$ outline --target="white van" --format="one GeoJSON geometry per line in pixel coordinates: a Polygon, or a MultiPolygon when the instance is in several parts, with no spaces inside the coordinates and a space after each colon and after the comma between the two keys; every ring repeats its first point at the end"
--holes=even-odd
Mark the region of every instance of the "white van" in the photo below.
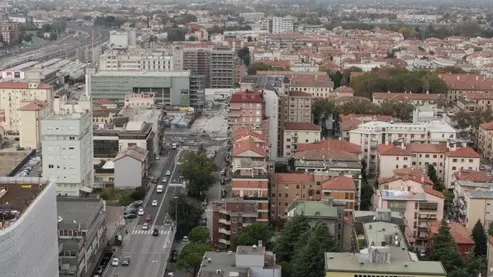
{"type": "Polygon", "coordinates": [[[172,149],[177,149],[177,143],[172,143],[172,149]]]}
{"type": "Polygon", "coordinates": [[[162,193],[163,191],[163,185],[157,185],[156,192],[158,193],[162,193]]]}

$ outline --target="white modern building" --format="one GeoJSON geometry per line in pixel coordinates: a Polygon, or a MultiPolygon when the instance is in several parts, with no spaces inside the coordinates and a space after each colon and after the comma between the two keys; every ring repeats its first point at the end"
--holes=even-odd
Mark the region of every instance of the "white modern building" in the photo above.
{"type": "Polygon", "coordinates": [[[94,173],[92,160],[93,156],[93,139],[92,118],[90,112],[80,113],[69,113],[66,112],[58,114],[51,114],[41,121],[41,131],[43,155],[43,176],[49,178],[53,178],[57,180],[57,193],[61,195],[74,196],[79,196],[83,192],[91,192],[93,187],[94,173]]]}
{"type": "Polygon", "coordinates": [[[433,121],[418,123],[401,123],[374,121],[361,124],[356,129],[349,131],[349,142],[356,144],[361,146],[361,150],[370,162],[377,152],[377,146],[380,144],[389,144],[395,142],[400,142],[406,144],[415,142],[420,143],[445,143],[450,141],[456,139],[456,130],[444,121],[433,121]]]}
{"type": "Polygon", "coordinates": [[[245,22],[256,22],[261,20],[265,17],[265,13],[261,12],[246,12],[242,13],[239,13],[239,16],[243,18],[245,22]]]}
{"type": "Polygon", "coordinates": [[[41,178],[26,178],[0,177],[0,212],[2,216],[0,222],[0,276],[5,277],[55,277],[59,277],[58,262],[58,256],[59,250],[57,236],[56,183],[52,180],[41,178]]]}
{"type": "Polygon", "coordinates": [[[135,48],[136,46],[136,31],[134,30],[131,30],[127,31],[110,31],[110,37],[109,41],[111,49],[122,49],[135,48]]]}
{"type": "Polygon", "coordinates": [[[173,62],[173,56],[163,52],[153,52],[145,50],[140,50],[132,49],[134,50],[122,51],[113,51],[103,54],[99,58],[99,69],[103,71],[119,71],[123,70],[142,71],[171,71],[174,69],[173,62]]]}
{"type": "Polygon", "coordinates": [[[285,32],[292,32],[294,29],[294,24],[292,20],[280,17],[273,17],[269,19],[269,32],[273,34],[277,34],[285,32]]]}

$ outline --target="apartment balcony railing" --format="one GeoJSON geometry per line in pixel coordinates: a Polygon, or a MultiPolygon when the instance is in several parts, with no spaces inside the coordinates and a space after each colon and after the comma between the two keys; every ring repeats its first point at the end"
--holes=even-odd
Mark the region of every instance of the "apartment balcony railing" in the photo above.
{"type": "Polygon", "coordinates": [[[224,239],[220,239],[219,238],[218,243],[226,245],[230,245],[231,244],[229,240],[224,239]]]}
{"type": "Polygon", "coordinates": [[[230,233],[232,232],[224,228],[219,228],[218,232],[222,234],[228,235],[232,234],[230,233]]]}
{"type": "Polygon", "coordinates": [[[218,221],[220,224],[231,225],[231,222],[229,220],[223,219],[219,219],[219,221],[218,221]]]}

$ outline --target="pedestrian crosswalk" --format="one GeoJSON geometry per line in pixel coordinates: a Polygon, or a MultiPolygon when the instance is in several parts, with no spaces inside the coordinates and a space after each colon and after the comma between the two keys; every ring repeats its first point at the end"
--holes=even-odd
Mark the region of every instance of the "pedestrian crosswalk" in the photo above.
{"type": "MultiPolygon", "coordinates": [[[[153,231],[151,230],[134,229],[131,234],[138,235],[148,235],[152,234],[153,231]]],[[[166,230],[159,230],[159,234],[162,235],[166,235],[172,231],[168,229],[166,230]]]]}

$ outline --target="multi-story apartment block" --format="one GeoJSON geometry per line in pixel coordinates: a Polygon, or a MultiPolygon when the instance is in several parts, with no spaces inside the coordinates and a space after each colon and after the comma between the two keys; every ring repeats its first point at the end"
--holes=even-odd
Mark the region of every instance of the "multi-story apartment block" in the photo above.
{"type": "Polygon", "coordinates": [[[99,58],[99,70],[104,71],[119,71],[123,70],[138,71],[150,71],[154,72],[161,71],[170,71],[174,70],[173,61],[173,56],[160,52],[152,52],[137,50],[123,52],[117,51],[102,54],[99,58]]]}
{"type": "Polygon", "coordinates": [[[306,200],[320,200],[321,196],[320,185],[315,187],[314,175],[307,173],[277,173],[271,176],[271,219],[275,220],[284,218],[289,207],[297,201],[306,200]]]}
{"type": "Polygon", "coordinates": [[[493,122],[487,122],[489,123],[484,123],[479,126],[478,135],[477,134],[478,140],[477,145],[478,149],[478,153],[485,159],[490,159],[493,155],[493,122]]]}
{"type": "Polygon", "coordinates": [[[351,176],[337,176],[321,183],[321,190],[323,197],[330,197],[337,201],[344,203],[344,216],[352,216],[353,213],[356,207],[357,196],[357,192],[354,180],[351,176]]]}
{"type": "Polygon", "coordinates": [[[264,98],[262,92],[256,91],[244,90],[246,91],[240,91],[235,93],[231,96],[230,103],[229,123],[233,125],[246,126],[259,126],[264,118],[265,111],[264,106],[264,98]]]}
{"type": "Polygon", "coordinates": [[[113,49],[121,50],[125,50],[131,48],[135,48],[136,46],[137,39],[136,38],[136,30],[134,29],[132,30],[124,31],[120,31],[114,30],[110,31],[109,46],[113,49]]]}
{"type": "Polygon", "coordinates": [[[485,77],[480,75],[466,74],[440,74],[439,76],[447,85],[448,89],[447,96],[447,100],[450,102],[454,102],[458,100],[464,94],[477,92],[482,93],[489,92],[493,92],[493,80],[488,79],[485,77]]]}
{"type": "Polygon", "coordinates": [[[239,232],[250,224],[253,223],[268,223],[268,202],[260,203],[255,200],[250,200],[238,198],[232,198],[212,203],[212,242],[216,247],[224,249],[229,248],[231,243],[239,232]]]}
{"type": "Polygon", "coordinates": [[[0,23],[0,35],[2,36],[3,42],[10,45],[21,42],[20,40],[21,36],[20,27],[20,23],[18,22],[7,21],[3,21],[1,22],[0,23]]]}
{"type": "Polygon", "coordinates": [[[90,112],[84,113],[60,114],[52,114],[44,118],[41,123],[41,132],[43,155],[43,177],[49,178],[53,178],[57,180],[57,191],[58,195],[78,196],[83,192],[92,192],[94,178],[93,167],[93,141],[92,122],[90,112]]]}
{"type": "Polygon", "coordinates": [[[379,92],[372,93],[373,103],[378,104],[383,103],[387,101],[394,102],[400,102],[412,104],[416,106],[429,105],[433,105],[439,103],[444,98],[442,94],[417,93],[407,92],[403,93],[379,92]]]}
{"type": "Polygon", "coordinates": [[[489,225],[493,220],[493,191],[491,187],[487,189],[477,189],[469,190],[464,192],[464,198],[459,198],[459,205],[458,209],[459,219],[466,227],[469,231],[473,230],[474,226],[479,220],[484,226],[487,229],[489,225]]]}
{"type": "Polygon", "coordinates": [[[238,60],[237,54],[231,47],[227,46],[215,46],[211,51],[210,57],[209,86],[212,88],[234,88],[236,83],[238,82],[237,70],[238,60]]]}
{"type": "Polygon", "coordinates": [[[39,101],[28,102],[28,103],[19,109],[19,116],[20,120],[19,129],[19,145],[24,148],[31,149],[39,149],[41,146],[41,128],[40,124],[42,119],[51,113],[50,107],[47,102],[39,101]]]}
{"type": "Polygon", "coordinates": [[[239,16],[243,18],[245,22],[251,22],[255,23],[261,20],[265,17],[265,13],[261,12],[242,12],[244,13],[239,13],[239,16]]]}
{"type": "Polygon", "coordinates": [[[292,122],[297,123],[312,123],[312,95],[309,93],[298,91],[289,91],[286,96],[280,97],[281,105],[281,113],[279,117],[282,123],[292,122]]]}
{"type": "Polygon", "coordinates": [[[125,107],[138,108],[151,108],[155,106],[155,97],[154,93],[146,93],[142,92],[140,93],[136,93],[130,94],[125,96],[125,107]]]}
{"type": "Polygon", "coordinates": [[[59,277],[59,263],[58,258],[61,248],[57,242],[57,218],[56,195],[56,185],[54,179],[28,178],[0,177],[0,211],[2,215],[0,222],[0,249],[2,254],[1,271],[2,276],[12,276],[35,277],[39,276],[54,277],[59,277]]]}
{"type": "Polygon", "coordinates": [[[37,82],[0,82],[0,126],[3,127],[6,132],[13,134],[19,134],[20,122],[20,113],[19,109],[29,103],[26,102],[32,102],[37,101],[46,102],[51,110],[54,96],[53,87],[49,85],[37,82]]]}
{"type": "MultiPolygon", "coordinates": [[[[466,214],[462,212],[462,210],[464,203],[464,195],[466,191],[478,189],[483,189],[487,190],[489,189],[493,189],[493,184],[490,179],[486,180],[462,180],[456,181],[455,186],[453,192],[453,208],[454,206],[453,212],[457,220],[463,224],[466,220],[466,214]]],[[[486,177],[488,177],[485,173],[486,177]]]]}
{"type": "Polygon", "coordinates": [[[289,90],[294,91],[299,91],[309,93],[315,98],[328,98],[337,95],[333,92],[334,88],[334,84],[328,75],[324,75],[319,72],[313,72],[297,73],[291,72],[291,74],[287,74],[290,81],[289,90]]]}
{"type": "Polygon", "coordinates": [[[459,148],[454,151],[450,151],[445,154],[444,183],[447,189],[453,189],[458,176],[454,175],[459,171],[464,169],[468,170],[479,171],[480,159],[479,154],[469,147],[462,147],[464,148],[459,148]]]}
{"type": "Polygon", "coordinates": [[[411,168],[412,158],[412,154],[408,151],[392,144],[386,145],[378,145],[377,164],[377,175],[381,178],[388,178],[394,176],[394,170],[401,168],[411,168]]]}
{"type": "Polygon", "coordinates": [[[367,122],[374,121],[389,122],[393,121],[392,116],[378,115],[363,115],[350,114],[346,115],[341,115],[339,121],[340,130],[341,134],[341,138],[344,140],[349,141],[349,131],[357,129],[359,125],[367,122]]]}
{"type": "Polygon", "coordinates": [[[277,34],[287,32],[292,32],[294,29],[294,24],[292,20],[287,18],[277,17],[273,17],[269,19],[269,23],[268,28],[270,33],[275,34],[277,34]]]}
{"type": "Polygon", "coordinates": [[[332,277],[353,276],[357,277],[366,276],[374,277],[383,276],[402,276],[425,277],[432,276],[445,277],[447,274],[441,262],[431,261],[416,261],[412,259],[404,235],[397,225],[390,222],[382,221],[374,221],[363,223],[361,229],[354,228],[358,243],[355,244],[355,249],[351,252],[345,252],[341,253],[331,252],[325,253],[325,265],[326,277],[332,277]],[[367,251],[360,252],[360,248],[367,248],[367,251]]]}
{"type": "Polygon", "coordinates": [[[460,109],[464,111],[469,112],[477,110],[490,110],[493,104],[493,93],[488,92],[486,93],[466,93],[459,97],[455,105],[460,109]]]}
{"type": "Polygon", "coordinates": [[[400,142],[406,144],[415,142],[420,143],[445,143],[456,138],[456,130],[447,123],[443,121],[432,121],[420,123],[405,123],[383,122],[374,121],[361,124],[356,129],[349,131],[349,140],[350,142],[361,146],[361,151],[365,153],[367,161],[373,161],[377,153],[377,146],[380,144],[388,144],[396,142],[400,142]]]}
{"type": "Polygon", "coordinates": [[[403,176],[397,176],[390,178],[379,178],[379,188],[375,193],[373,202],[376,208],[383,209],[388,209],[403,214],[407,225],[406,234],[408,240],[414,242],[415,246],[419,248],[425,249],[428,243],[429,223],[430,222],[443,220],[444,210],[444,195],[440,192],[433,189],[431,181],[424,174],[420,177],[411,175],[403,176]]]}
{"type": "Polygon", "coordinates": [[[310,123],[286,123],[283,128],[283,156],[292,156],[296,151],[298,143],[313,143],[320,142],[321,138],[321,130],[320,126],[310,123]]]}
{"type": "Polygon", "coordinates": [[[80,277],[91,275],[94,271],[100,260],[107,245],[108,241],[106,231],[106,210],[105,203],[102,199],[94,198],[59,197],[56,201],[58,216],[58,241],[61,251],[59,255],[60,277],[69,277],[73,276],[80,277]]]}

